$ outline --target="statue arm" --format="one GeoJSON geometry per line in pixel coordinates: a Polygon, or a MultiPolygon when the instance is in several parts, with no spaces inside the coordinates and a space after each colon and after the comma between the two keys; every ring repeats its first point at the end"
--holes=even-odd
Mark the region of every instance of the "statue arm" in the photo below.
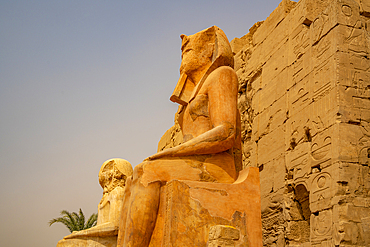
{"type": "Polygon", "coordinates": [[[117,226],[111,222],[107,222],[90,228],[85,230],[78,231],[74,231],[69,235],[65,236],[64,239],[68,239],[86,237],[97,237],[110,236],[117,235],[118,233],[118,226],[117,226]]]}
{"type": "Polygon", "coordinates": [[[236,131],[237,97],[238,83],[236,74],[230,67],[221,67],[214,71],[208,78],[208,82],[203,85],[206,89],[209,100],[209,114],[213,128],[198,136],[178,146],[164,150],[147,158],[150,160],[165,157],[175,157],[202,154],[211,154],[225,151],[233,147],[235,140],[236,131]]]}

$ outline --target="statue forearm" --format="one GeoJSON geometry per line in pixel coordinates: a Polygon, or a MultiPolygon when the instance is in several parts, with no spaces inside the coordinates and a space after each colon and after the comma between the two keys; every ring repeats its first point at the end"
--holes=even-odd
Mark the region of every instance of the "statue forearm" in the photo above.
{"type": "Polygon", "coordinates": [[[99,225],[98,225],[88,229],[79,231],[75,231],[71,234],[64,237],[64,239],[68,239],[86,237],[99,237],[117,235],[118,233],[118,226],[117,226],[110,222],[99,225]]]}
{"type": "Polygon", "coordinates": [[[150,160],[165,157],[178,157],[191,155],[204,154],[210,154],[222,152],[227,150],[233,147],[235,139],[236,129],[234,125],[230,123],[226,122],[182,144],[178,146],[164,150],[147,158],[150,160]]]}

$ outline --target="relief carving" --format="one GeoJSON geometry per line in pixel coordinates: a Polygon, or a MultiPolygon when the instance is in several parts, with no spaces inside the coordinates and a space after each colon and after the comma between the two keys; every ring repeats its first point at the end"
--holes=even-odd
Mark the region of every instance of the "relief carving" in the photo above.
{"type": "Polygon", "coordinates": [[[325,33],[325,24],[326,26],[329,20],[329,16],[327,14],[323,13],[317,17],[313,22],[311,25],[312,27],[312,43],[314,44],[318,42],[325,33]]]}
{"type": "Polygon", "coordinates": [[[288,171],[292,171],[292,177],[295,183],[295,184],[299,181],[307,179],[309,174],[311,173],[311,165],[309,153],[309,145],[311,145],[307,142],[302,144],[298,146],[297,147],[296,149],[289,152],[287,158],[288,162],[287,163],[287,167],[288,171]]]}
{"type": "Polygon", "coordinates": [[[332,231],[332,211],[330,210],[324,210],[326,211],[322,211],[317,214],[311,214],[311,218],[310,222],[311,228],[311,241],[321,241],[327,239],[331,239],[332,231]]]}
{"type": "Polygon", "coordinates": [[[342,1],[337,1],[336,8],[338,23],[344,25],[354,27],[360,18],[360,10],[359,6],[355,1],[351,0],[340,0],[342,1]]]}
{"type": "Polygon", "coordinates": [[[362,133],[362,137],[359,139],[358,144],[358,160],[361,165],[365,165],[370,166],[370,125],[368,122],[364,121],[362,121],[361,131],[362,133]]]}
{"type": "Polygon", "coordinates": [[[359,53],[363,53],[367,54],[369,51],[369,39],[368,34],[364,29],[363,23],[359,20],[355,27],[350,28],[346,26],[346,32],[347,36],[344,41],[344,42],[348,44],[348,50],[354,52],[359,53]]]}
{"type": "Polygon", "coordinates": [[[336,77],[335,74],[335,67],[334,60],[330,59],[325,62],[325,63],[321,65],[315,70],[314,74],[313,83],[312,88],[313,86],[313,101],[317,101],[325,96],[329,94],[334,85],[334,81],[336,77]]]}
{"type": "MultiPolygon", "coordinates": [[[[311,135],[312,137],[316,136],[321,133],[335,124],[337,109],[334,102],[335,102],[334,98],[336,93],[335,90],[326,91],[324,86],[320,92],[324,94],[320,99],[314,102],[310,106],[310,111],[311,109],[310,115],[312,119],[309,126],[311,135]]],[[[317,97],[320,97],[319,94],[316,94],[317,97]]]]}
{"type": "MultiPolygon", "coordinates": [[[[289,112],[291,116],[292,116],[298,113],[308,106],[311,102],[309,91],[308,89],[309,85],[309,76],[308,76],[306,77],[305,77],[300,81],[292,86],[289,90],[289,112]]],[[[294,81],[294,76],[293,79],[294,81]]]]}
{"type": "Polygon", "coordinates": [[[310,207],[312,212],[315,212],[331,207],[331,199],[334,194],[333,181],[332,176],[327,172],[321,172],[312,179],[310,195],[310,207]]]}
{"type": "MultiPolygon", "coordinates": [[[[293,78],[292,81],[292,85],[294,85],[301,81],[309,73],[311,69],[310,50],[310,42],[309,27],[303,24],[299,25],[291,35],[290,39],[290,44],[292,55],[291,53],[292,73],[293,78]]],[[[288,88],[292,87],[289,84],[288,88]]]]}
{"type": "Polygon", "coordinates": [[[311,166],[314,167],[319,167],[321,171],[321,169],[330,165],[332,156],[331,149],[332,140],[331,136],[332,134],[332,130],[330,129],[328,130],[318,134],[314,137],[313,138],[311,148],[311,153],[312,161],[311,166]]]}

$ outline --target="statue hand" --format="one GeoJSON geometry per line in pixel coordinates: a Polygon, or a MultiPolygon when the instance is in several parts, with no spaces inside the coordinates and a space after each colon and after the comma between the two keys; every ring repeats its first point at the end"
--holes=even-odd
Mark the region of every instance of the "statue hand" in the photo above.
{"type": "Polygon", "coordinates": [[[166,149],[155,154],[150,156],[143,161],[148,161],[157,159],[165,157],[172,157],[175,152],[177,147],[173,147],[173,148],[166,149]]]}
{"type": "Polygon", "coordinates": [[[74,231],[69,235],[65,236],[64,239],[70,239],[82,236],[83,234],[84,236],[84,232],[83,230],[81,231],[74,231]]]}
{"type": "Polygon", "coordinates": [[[164,152],[162,151],[160,152],[159,152],[146,158],[144,161],[148,161],[153,160],[160,158],[164,157],[163,156],[162,152],[164,152]]]}

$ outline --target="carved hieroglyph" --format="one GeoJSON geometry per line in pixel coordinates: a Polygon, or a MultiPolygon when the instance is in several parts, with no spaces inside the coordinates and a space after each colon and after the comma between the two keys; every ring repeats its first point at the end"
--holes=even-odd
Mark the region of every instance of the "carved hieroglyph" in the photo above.
{"type": "Polygon", "coordinates": [[[103,189],[103,196],[98,206],[98,216],[97,225],[91,228],[77,232],[75,231],[71,234],[64,237],[64,239],[59,241],[57,247],[73,247],[77,246],[82,247],[115,247],[117,243],[118,227],[123,204],[125,184],[128,177],[132,176],[133,172],[131,164],[127,160],[115,158],[117,159],[111,159],[104,162],[99,172],[99,182],[103,189]]]}
{"type": "Polygon", "coordinates": [[[369,220],[370,208],[370,175],[369,171],[370,151],[370,2],[366,0],[301,0],[297,2],[283,0],[277,9],[262,23],[260,22],[250,29],[250,33],[231,42],[234,47],[236,70],[239,80],[239,107],[241,111],[242,127],[243,166],[256,166],[260,167],[262,216],[264,239],[264,246],[370,246],[369,220]],[[277,171],[284,171],[279,177],[277,171]]]}

